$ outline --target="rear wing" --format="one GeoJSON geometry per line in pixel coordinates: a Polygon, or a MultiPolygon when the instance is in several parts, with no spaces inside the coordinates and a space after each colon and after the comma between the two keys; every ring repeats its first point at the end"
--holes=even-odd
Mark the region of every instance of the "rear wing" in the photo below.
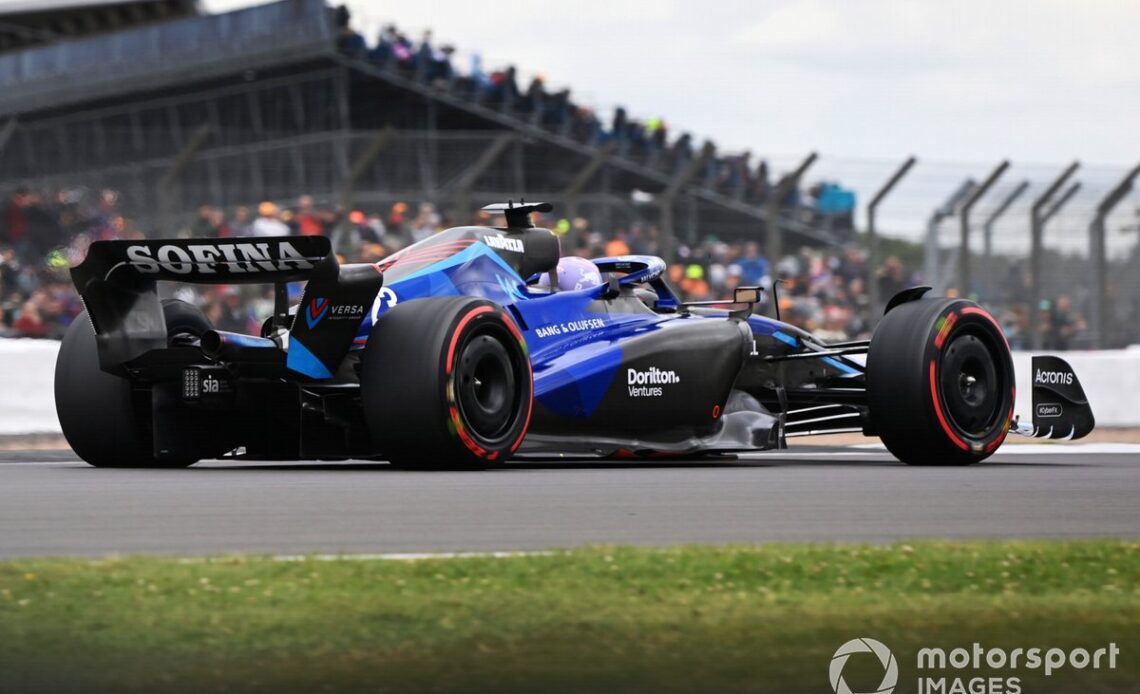
{"type": "MultiPolygon", "coordinates": [[[[382,286],[383,277],[374,265],[339,265],[328,238],[313,235],[263,238],[125,241],[100,241],[92,243],[83,262],[71,269],[72,279],[83,300],[96,333],[101,369],[113,373],[124,373],[125,364],[151,351],[167,348],[165,321],[157,292],[156,281],[220,284],[272,283],[279,286],[275,320],[287,328],[285,283],[308,280],[301,306],[312,302],[337,306],[341,315],[362,317],[382,286]]],[[[360,321],[327,321],[318,333],[313,321],[294,320],[289,338],[297,353],[288,355],[288,368],[313,378],[330,378],[350,346],[360,321]]]]}
{"type": "Polygon", "coordinates": [[[331,244],[327,238],[316,236],[236,239],[229,240],[211,240],[99,241],[92,243],[85,259],[71,270],[71,277],[82,295],[91,282],[109,282],[130,283],[134,278],[199,283],[253,283],[286,282],[306,279],[317,264],[331,254],[331,244]]]}

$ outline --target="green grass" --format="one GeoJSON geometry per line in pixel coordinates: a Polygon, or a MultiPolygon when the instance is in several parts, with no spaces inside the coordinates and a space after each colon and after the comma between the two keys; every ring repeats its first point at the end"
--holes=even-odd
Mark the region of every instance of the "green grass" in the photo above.
{"type": "MultiPolygon", "coordinates": [[[[1140,691],[1140,543],[1130,541],[972,543],[928,542],[874,546],[685,547],[673,549],[593,548],[542,556],[415,561],[281,561],[243,557],[191,560],[151,558],[0,561],[0,692],[57,691],[664,691],[831,692],[826,673],[831,655],[842,642],[865,635],[886,642],[900,660],[899,693],[915,692],[915,653],[920,646],[1098,647],[1114,642],[1122,649],[1117,671],[1064,670],[1047,679],[1032,671],[1018,671],[1023,692],[1140,691]]],[[[844,676],[853,689],[872,690],[882,673],[871,656],[854,656],[844,676]]]]}

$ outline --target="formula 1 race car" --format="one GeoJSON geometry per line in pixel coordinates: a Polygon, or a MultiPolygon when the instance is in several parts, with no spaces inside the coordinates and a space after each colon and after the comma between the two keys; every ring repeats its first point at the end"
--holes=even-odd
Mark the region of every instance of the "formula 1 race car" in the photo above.
{"type": "Polygon", "coordinates": [[[1011,430],[1033,436],[1080,438],[1093,429],[1093,415],[1072,369],[1056,356],[1034,360],[1034,425],[1015,423],[1013,362],[1003,332],[988,312],[968,300],[925,297],[925,286],[893,296],[871,340],[829,344],[781,320],[753,314],[762,289],[738,287],[731,302],[681,302],[666,282],[661,258],[636,255],[595,259],[581,282],[563,283],[558,237],[531,225],[530,213],[551,211],[550,204],[504,204],[484,208],[506,218],[506,227],[463,226],[446,230],[373,264],[339,264],[326,237],[294,237],[95,242],[72,276],[86,307],[64,337],[55,372],[57,414],[68,442],[83,460],[100,467],[175,467],[224,456],[264,459],[381,459],[406,468],[488,468],[521,453],[640,457],[685,457],[784,448],[788,437],[854,430],[880,437],[896,458],[915,465],[963,465],[992,455],[1011,430]],[[258,336],[219,331],[191,303],[159,299],[156,281],[275,284],[276,306],[258,336]],[[290,306],[287,282],[307,281],[299,306],[290,306]]]}

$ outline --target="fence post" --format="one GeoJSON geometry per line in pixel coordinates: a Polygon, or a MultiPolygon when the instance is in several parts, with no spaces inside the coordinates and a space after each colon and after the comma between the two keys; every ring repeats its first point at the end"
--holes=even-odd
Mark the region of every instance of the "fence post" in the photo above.
{"type": "Polygon", "coordinates": [[[1030,210],[1031,243],[1030,258],[1029,338],[1030,349],[1041,350],[1040,304],[1042,297],[1042,274],[1041,270],[1043,225],[1041,218],[1041,211],[1048,202],[1076,171],[1080,165],[1076,160],[1064,169],[1052,183],[1034,202],[1030,210]]]}
{"type": "Polygon", "coordinates": [[[1080,189],[1082,185],[1078,180],[1072,184],[1041,216],[1041,222],[1043,228],[1051,219],[1080,189]]]}
{"type": "Polygon", "coordinates": [[[680,172],[675,175],[659,198],[659,244],[658,253],[667,262],[674,261],[675,239],[674,207],[676,198],[681,189],[693,179],[700,171],[706,167],[708,162],[715,155],[715,149],[711,142],[706,142],[702,148],[700,154],[689,161],[680,172]]]}
{"type": "Polygon", "coordinates": [[[345,252],[349,250],[355,250],[347,247],[351,237],[348,233],[350,226],[349,218],[353,205],[355,184],[368,170],[379,156],[388,146],[393,136],[393,131],[390,125],[376,133],[365,149],[353,162],[342,184],[339,196],[339,207],[341,214],[340,220],[332,235],[332,242],[334,250],[338,252],[345,252]]]}
{"type": "Polygon", "coordinates": [[[997,221],[1008,209],[1028,188],[1030,184],[1028,180],[1023,180],[1008,194],[989,216],[983,224],[984,242],[984,296],[988,301],[992,296],[993,284],[992,243],[993,227],[997,221]]]}
{"type": "Polygon", "coordinates": [[[1110,342],[1106,339],[1109,323],[1107,307],[1107,283],[1106,218],[1121,200],[1132,190],[1133,182],[1140,173],[1140,165],[1136,165],[1097,205],[1095,217],[1090,224],[1090,256],[1094,286],[1092,319],[1093,337],[1093,347],[1098,349],[1106,347],[1110,342]]]}
{"type": "Polygon", "coordinates": [[[571,224],[565,236],[562,251],[564,255],[572,255],[576,253],[577,245],[577,231],[574,226],[573,222],[579,215],[580,196],[582,192],[597,173],[609,160],[616,148],[616,142],[612,140],[596,150],[584,167],[577,173],[566,188],[561,192],[561,198],[565,203],[566,215],[571,224]]]}
{"type": "Polygon", "coordinates": [[[975,183],[972,178],[966,178],[939,207],[933,210],[927,224],[924,253],[924,281],[933,288],[936,293],[942,293],[944,289],[941,273],[938,238],[940,225],[943,219],[953,216],[954,212],[963,198],[973,189],[975,183]]]}
{"type": "Polygon", "coordinates": [[[881,261],[876,223],[876,215],[877,207],[899,182],[911,169],[917,161],[916,157],[910,155],[895,171],[891,176],[875,194],[868,205],[867,210],[868,276],[868,291],[872,326],[877,322],[881,298],[879,294],[879,286],[876,275],[881,261]]]}
{"type": "Polygon", "coordinates": [[[965,298],[970,295],[971,274],[970,269],[970,248],[969,237],[970,231],[969,216],[973,207],[996,182],[1010,166],[1009,160],[1004,160],[997,165],[986,179],[969,193],[964,201],[959,215],[960,227],[960,247],[958,269],[958,285],[959,296],[965,298]]]}
{"type": "Polygon", "coordinates": [[[2,155],[3,151],[14,133],[18,124],[16,118],[12,116],[0,129],[0,155],[2,155]]]}
{"type": "Polygon", "coordinates": [[[767,253],[770,263],[770,273],[773,279],[777,278],[776,269],[783,256],[783,232],[780,217],[780,210],[782,201],[792,189],[798,187],[802,176],[818,157],[817,153],[812,152],[801,162],[799,166],[778,185],[770,191],[766,207],[767,245],[767,253]]]}
{"type": "Polygon", "coordinates": [[[209,124],[203,124],[194,130],[187,142],[176,155],[171,165],[162,176],[157,185],[157,195],[159,203],[159,212],[163,228],[163,233],[174,233],[171,228],[174,211],[174,204],[173,195],[174,187],[195,155],[206,143],[214,132],[214,128],[209,124]]]}
{"type": "Polygon", "coordinates": [[[452,185],[452,203],[456,211],[456,219],[466,219],[471,213],[470,193],[480,177],[505,153],[507,149],[516,139],[517,135],[511,131],[499,135],[483,150],[478,159],[474,162],[457,177],[452,185]]]}

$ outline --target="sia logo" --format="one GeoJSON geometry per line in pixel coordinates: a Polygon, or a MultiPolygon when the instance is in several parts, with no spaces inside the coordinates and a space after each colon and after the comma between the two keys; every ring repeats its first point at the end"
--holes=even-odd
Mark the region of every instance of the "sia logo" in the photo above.
{"type": "Polygon", "coordinates": [[[315,298],[311,300],[306,313],[306,322],[311,330],[327,315],[329,308],[329,300],[326,298],[315,298]]]}

